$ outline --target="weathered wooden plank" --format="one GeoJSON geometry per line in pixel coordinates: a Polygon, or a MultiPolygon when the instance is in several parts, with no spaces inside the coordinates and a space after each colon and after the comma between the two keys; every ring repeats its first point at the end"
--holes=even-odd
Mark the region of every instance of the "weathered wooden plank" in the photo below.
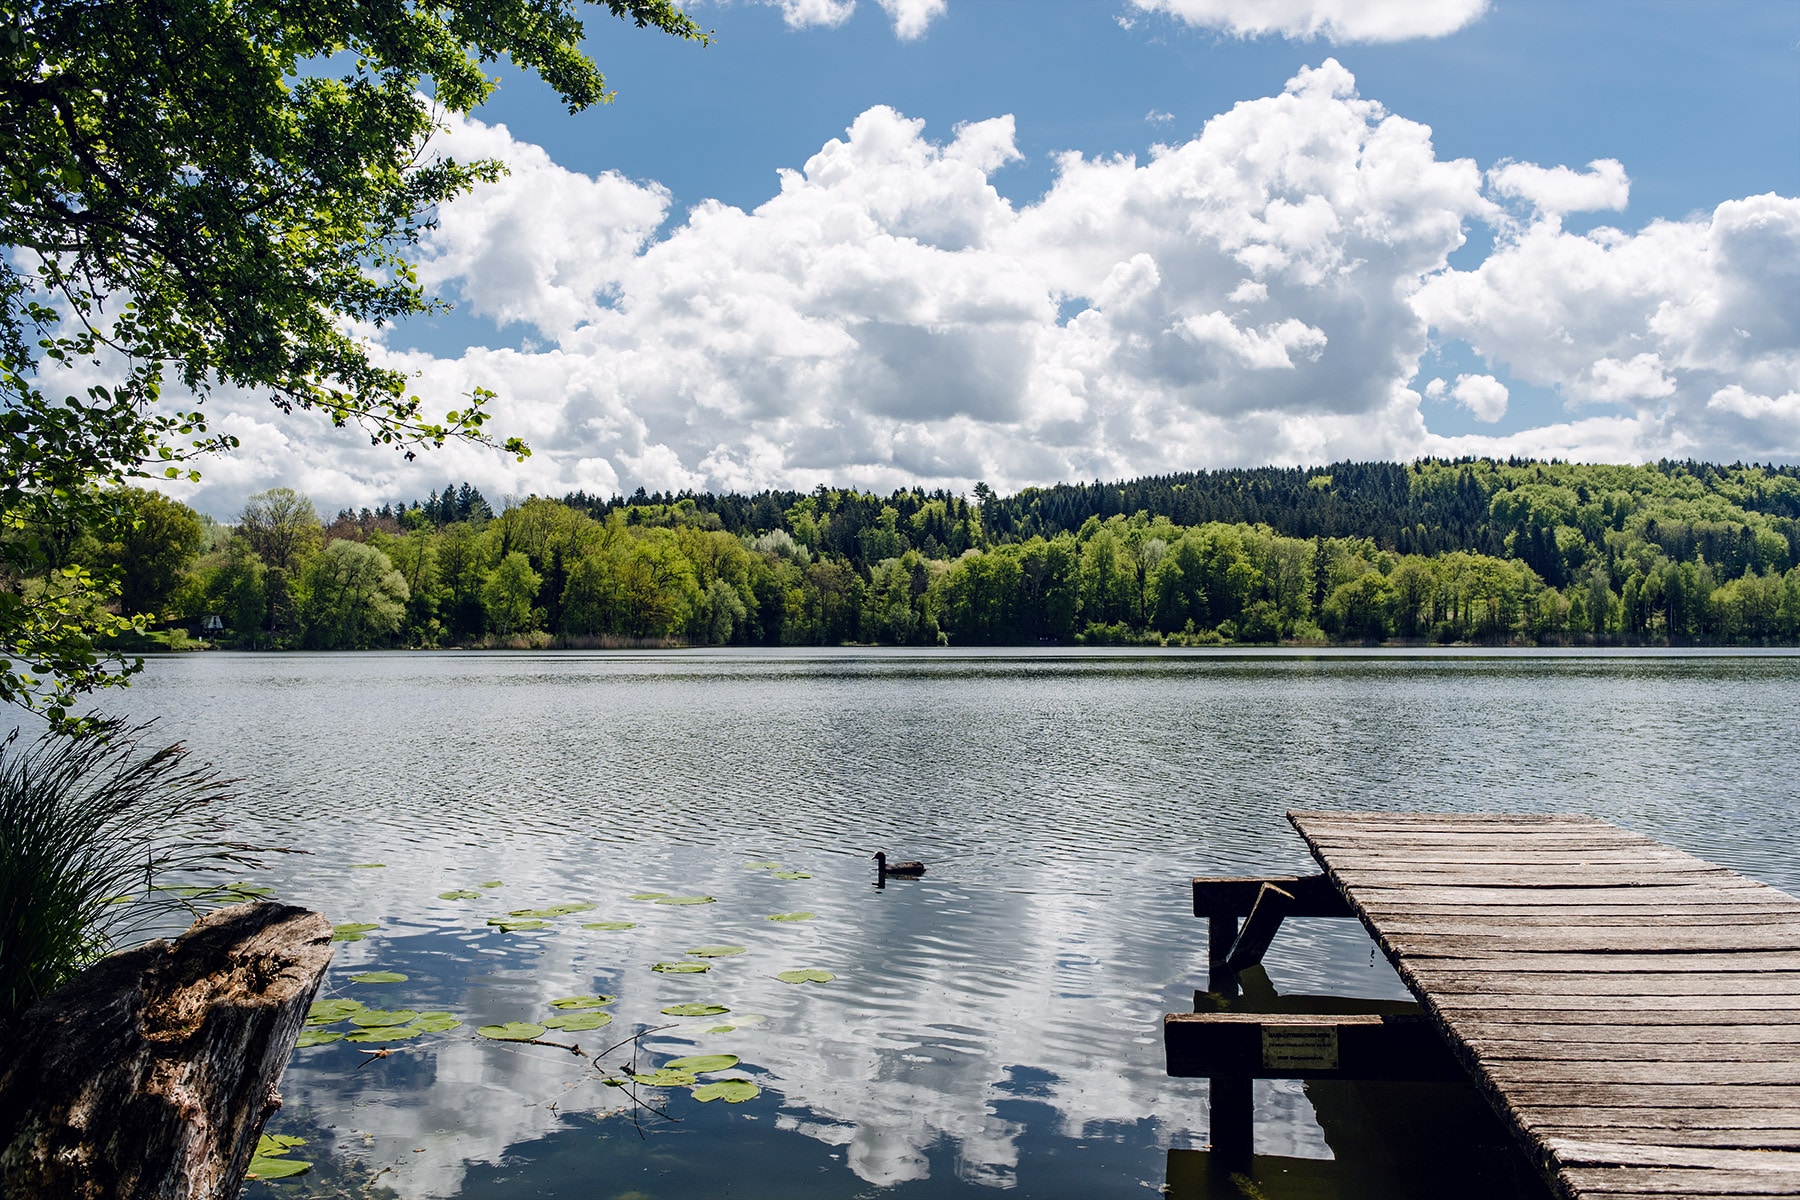
{"type": "Polygon", "coordinates": [[[1705,1168],[1729,1170],[1750,1169],[1794,1174],[1800,1172],[1800,1154],[1648,1145],[1636,1143],[1551,1137],[1542,1143],[1567,1166],[1633,1166],[1705,1168]]]}
{"type": "Polygon", "coordinates": [[[1471,1023],[1570,1024],[1615,1025],[1619,1024],[1687,1026],[1695,1037],[1706,1027],[1724,1028],[1736,1025],[1763,1027],[1798,1021],[1795,1008],[1762,1008],[1752,998],[1736,1008],[1663,999],[1609,998],[1601,1005],[1593,997],[1574,997],[1548,1002],[1540,996],[1502,996],[1486,998],[1448,994],[1432,999],[1444,1018],[1460,1029],[1471,1023]]]}
{"type": "Polygon", "coordinates": [[[1739,1131],[1750,1137],[1781,1137],[1790,1132],[1800,1132],[1800,1117],[1790,1108],[1719,1107],[1685,1108],[1678,1106],[1654,1108],[1583,1104],[1575,1106],[1520,1104],[1514,1110],[1524,1123],[1540,1133],[1553,1127],[1578,1129],[1634,1127],[1647,1138],[1675,1139],[1708,1132],[1739,1131]]]}
{"type": "Polygon", "coordinates": [[[1676,851],[1624,848],[1601,851],[1583,847],[1524,849],[1470,849],[1414,847],[1409,849],[1363,850],[1346,851],[1323,846],[1336,872],[1365,869],[1423,871],[1503,870],[1509,867],[1537,868],[1611,866],[1647,871],[1685,870],[1715,874],[1736,874],[1728,869],[1676,851]]]}
{"type": "Polygon", "coordinates": [[[1626,1194],[1640,1196],[1677,1197],[1747,1197],[1794,1196],[1800,1193],[1800,1185],[1790,1174],[1751,1170],[1681,1169],[1644,1167],[1626,1168],[1576,1167],[1558,1172],[1567,1185],[1581,1195],[1605,1196],[1626,1194]]]}
{"type": "Polygon", "coordinates": [[[1581,1064],[1591,1062],[1773,1062],[1800,1063],[1800,1043],[1747,1041],[1703,1042],[1669,1039],[1669,1027],[1659,1027],[1660,1037],[1621,1042],[1588,1040],[1585,1030],[1565,1031],[1566,1037],[1549,1036],[1528,1038],[1464,1037],[1463,1043],[1484,1062],[1511,1059],[1564,1062],[1581,1064]]]}
{"type": "MultiPolygon", "coordinates": [[[[1565,904],[1600,906],[1611,904],[1670,906],[1679,908],[1690,903],[1710,904],[1751,902],[1769,898],[1774,889],[1752,883],[1707,886],[1622,883],[1611,877],[1588,886],[1507,885],[1499,880],[1465,886],[1400,884],[1359,881],[1355,888],[1357,904],[1377,908],[1389,903],[1449,905],[1550,906],[1565,904]]],[[[1789,904],[1794,899],[1773,893],[1789,904]]]]}
{"type": "MultiPolygon", "coordinates": [[[[1675,995],[1711,996],[1720,990],[1720,979],[1711,973],[1623,973],[1611,972],[1501,973],[1436,970],[1417,964],[1408,964],[1415,981],[1435,994],[1474,993],[1489,995],[1518,994],[1552,994],[1597,996],[1636,995],[1666,996],[1675,995]]],[[[1739,995],[1800,995],[1800,970],[1751,974],[1732,980],[1732,990],[1739,995]]]]}
{"type": "Polygon", "coordinates": [[[1640,1062],[1598,1060],[1580,1061],[1483,1057],[1483,1069],[1495,1083],[1555,1084],[1559,1083],[1693,1085],[1716,1084],[1737,1086],[1760,1085],[1800,1085],[1800,1061],[1686,1062],[1682,1061],[1640,1062]]]}
{"type": "Polygon", "coordinates": [[[1583,1104],[1610,1107],[1665,1108],[1767,1108],[1795,1110],[1800,1104],[1800,1087],[1793,1085],[1728,1085],[1694,1084],[1680,1085],[1548,1082],[1544,1083],[1517,1083],[1506,1089],[1509,1099],[1519,1106],[1563,1106],[1583,1104]]]}
{"type": "Polygon", "coordinates": [[[1644,912],[1622,912],[1615,909],[1583,914],[1544,912],[1520,913],[1502,910],[1473,913],[1458,909],[1439,909],[1427,913],[1394,915],[1371,913],[1385,934],[1487,934],[1516,938],[1530,937],[1543,930],[1681,929],[1685,927],[1778,929],[1800,931],[1800,912],[1742,910],[1724,920],[1717,912],[1698,913],[1688,912],[1667,913],[1652,907],[1644,912]]]}
{"type": "Polygon", "coordinates": [[[1579,1038],[1582,1044],[1610,1044],[1624,1049],[1636,1044],[1660,1045],[1675,1041],[1690,1047],[1728,1046],[1757,1047],[1800,1043],[1800,1022],[1724,1024],[1710,1021],[1697,1027],[1670,1028],[1667,1024],[1627,1023],[1623,1014],[1612,1018],[1617,1023],[1585,1024],[1580,1030],[1569,1030],[1566,1022],[1505,1020],[1505,1017],[1530,1014],[1498,1013],[1492,1018],[1460,1018],[1455,1026],[1463,1039],[1471,1042],[1486,1039],[1501,1041],[1546,1039],[1553,1043],[1579,1038]]]}
{"type": "Polygon", "coordinates": [[[1529,953],[1556,951],[1599,954],[1707,951],[1726,953],[1800,951],[1800,926],[1742,926],[1726,924],[1647,927],[1543,928],[1496,932],[1490,929],[1446,929],[1440,932],[1405,932],[1382,925],[1382,941],[1399,953],[1429,955],[1453,952],[1459,955],[1529,953]]]}
{"type": "Polygon", "coordinates": [[[1334,865],[1330,874],[1342,887],[1403,887],[1408,889],[1429,887],[1611,889],[1690,886],[1755,886],[1743,883],[1743,878],[1720,867],[1712,871],[1677,866],[1633,871],[1629,874],[1613,871],[1590,871],[1569,867],[1514,867],[1503,870],[1382,867],[1347,867],[1340,869],[1334,865]]]}
{"type": "Polygon", "coordinates": [[[1800,1000],[1792,996],[1735,995],[1584,996],[1549,993],[1445,993],[1432,995],[1429,1001],[1451,1019],[1460,1011],[1499,1013],[1505,1010],[1567,1010],[1605,1017],[1609,1013],[1630,1013],[1635,1021],[1643,1014],[1684,1010],[1716,1014],[1734,1009],[1761,1015],[1748,1023],[1766,1023],[1772,1020],[1800,1020],[1800,1000]]]}
{"type": "Polygon", "coordinates": [[[1448,943],[1428,954],[1414,951],[1405,955],[1407,961],[1426,969],[1478,972],[1574,972],[1627,973],[1698,972],[1716,974],[1749,974],[1790,969],[1797,956],[1765,952],[1725,952],[1661,953],[1641,952],[1601,953],[1520,951],[1497,953],[1473,946],[1461,954],[1454,943],[1448,943]]]}

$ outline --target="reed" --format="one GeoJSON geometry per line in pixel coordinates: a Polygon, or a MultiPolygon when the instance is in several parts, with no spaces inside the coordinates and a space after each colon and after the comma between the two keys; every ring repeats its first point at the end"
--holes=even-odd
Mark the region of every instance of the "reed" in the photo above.
{"type": "Polygon", "coordinates": [[[96,718],[77,733],[48,731],[25,743],[17,729],[0,741],[0,1027],[93,961],[193,904],[193,896],[162,881],[197,871],[220,871],[254,864],[254,848],[224,840],[222,823],[208,810],[212,802],[225,796],[229,784],[209,765],[189,766],[183,745],[145,746],[149,725],[128,726],[116,718],[96,718]]]}

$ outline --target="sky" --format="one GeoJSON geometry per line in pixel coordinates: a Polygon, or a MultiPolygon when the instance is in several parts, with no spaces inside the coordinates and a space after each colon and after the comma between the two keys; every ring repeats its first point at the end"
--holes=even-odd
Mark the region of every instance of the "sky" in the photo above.
{"type": "Polygon", "coordinates": [[[181,494],[223,520],[251,493],[278,484],[306,490],[325,511],[417,498],[466,479],[490,497],[675,490],[1024,486],[1237,466],[1492,453],[1593,461],[1800,461],[1800,3],[1693,0],[693,0],[686,8],[715,38],[705,48],[636,29],[589,7],[588,48],[617,93],[614,103],[571,116],[538,80],[503,65],[495,99],[436,139],[444,154],[502,157],[512,173],[446,206],[420,253],[421,278],[455,310],[370,334],[380,358],[416,375],[416,392],[441,411],[478,386],[498,392],[492,429],[525,437],[535,453],[522,464],[493,449],[456,445],[407,460],[350,432],[226,393],[207,402],[243,446],[181,494]]]}

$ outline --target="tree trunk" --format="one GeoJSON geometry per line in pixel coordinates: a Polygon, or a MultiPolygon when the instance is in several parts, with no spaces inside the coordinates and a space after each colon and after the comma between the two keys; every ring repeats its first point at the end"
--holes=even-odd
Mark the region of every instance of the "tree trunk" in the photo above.
{"type": "Polygon", "coordinates": [[[323,915],[289,905],[258,903],[226,907],[202,918],[172,944],[161,940],[105,958],[22,1015],[9,1031],[0,1056],[0,1200],[234,1200],[266,1119],[281,1102],[276,1090],[331,955],[331,927],[323,915]]]}

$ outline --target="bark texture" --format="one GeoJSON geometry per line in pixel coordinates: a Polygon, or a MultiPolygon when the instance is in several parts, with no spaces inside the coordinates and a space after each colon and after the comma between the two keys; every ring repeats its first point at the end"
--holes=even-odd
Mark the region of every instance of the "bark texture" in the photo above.
{"type": "Polygon", "coordinates": [[[202,918],[172,943],[161,940],[105,958],[21,1016],[0,1048],[0,1200],[231,1200],[237,1195],[265,1120],[281,1103],[276,1089],[331,956],[331,927],[323,915],[287,904],[257,903],[227,907],[202,918]]]}

